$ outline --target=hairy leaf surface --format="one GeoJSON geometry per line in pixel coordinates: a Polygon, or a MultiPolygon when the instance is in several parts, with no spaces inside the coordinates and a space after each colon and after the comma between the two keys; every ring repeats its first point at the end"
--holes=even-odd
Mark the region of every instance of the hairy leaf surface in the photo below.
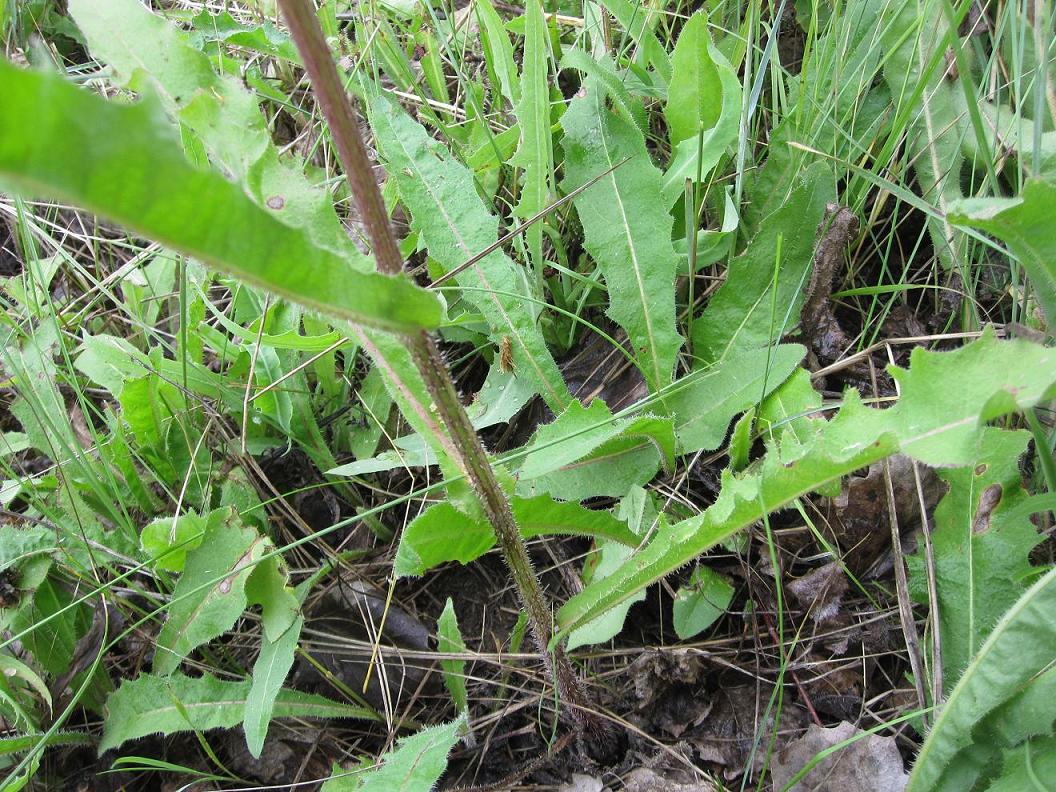
{"type": "Polygon", "coordinates": [[[75,87],[58,75],[23,71],[0,62],[0,81],[6,98],[0,107],[0,177],[20,193],[72,202],[254,284],[307,307],[352,322],[397,330],[437,326],[441,314],[435,298],[412,285],[407,279],[352,271],[340,257],[315,245],[303,231],[283,224],[217,173],[193,168],[183,156],[172,130],[150,101],[126,105],[105,101],[75,87]]]}
{"type": "Polygon", "coordinates": [[[611,576],[576,595],[559,611],[558,620],[563,632],[573,629],[675,570],[772,511],[817,488],[898,451],[934,466],[963,466],[971,464],[985,422],[1018,409],[1029,408],[1050,394],[1056,379],[1056,351],[1023,341],[998,342],[991,333],[954,352],[934,353],[914,349],[909,370],[891,368],[904,396],[897,406],[884,410],[866,408],[853,390],[848,392],[843,408],[832,421],[817,421],[813,436],[804,443],[773,446],[761,461],[738,476],[725,471],[718,500],[701,514],[660,530],[652,542],[611,576]],[[959,387],[951,390],[948,383],[956,381],[959,387]]]}
{"type": "Polygon", "coordinates": [[[626,330],[643,374],[654,392],[670,383],[676,358],[683,341],[675,326],[675,281],[678,259],[671,241],[672,219],[660,200],[660,172],[651,164],[642,133],[631,123],[607,109],[604,90],[596,80],[588,79],[586,95],[573,100],[563,118],[566,177],[561,186],[567,194],[620,163],[614,170],[573,200],[584,230],[586,248],[604,275],[609,295],[608,315],[626,330]]]}

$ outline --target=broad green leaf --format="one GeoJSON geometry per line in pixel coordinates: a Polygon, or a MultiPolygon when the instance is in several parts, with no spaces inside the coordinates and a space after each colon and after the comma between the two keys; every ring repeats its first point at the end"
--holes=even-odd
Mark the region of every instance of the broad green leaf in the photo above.
{"type": "Polygon", "coordinates": [[[675,326],[675,277],[679,262],[671,241],[672,219],[660,200],[660,172],[651,164],[642,133],[632,124],[608,110],[599,82],[588,78],[586,95],[573,100],[561,121],[564,131],[566,177],[561,186],[566,194],[619,164],[618,167],[573,200],[584,230],[586,248],[604,275],[609,295],[608,315],[626,330],[639,365],[652,390],[657,391],[670,383],[677,354],[683,342],[675,326]]]}
{"type": "Polygon", "coordinates": [[[908,792],[935,792],[970,789],[979,777],[979,770],[971,760],[973,749],[973,730],[1001,705],[1039,678],[1038,674],[1050,665],[1056,652],[1056,622],[1051,617],[1056,608],[1056,570],[1051,570],[1039,580],[1007,611],[973,659],[943,707],[917,757],[907,788],[908,792]]]}
{"type": "MultiPolygon", "coordinates": [[[[130,740],[152,734],[169,734],[190,730],[204,731],[216,728],[229,728],[242,723],[251,681],[225,681],[206,674],[195,678],[178,673],[164,677],[144,673],[135,679],[125,681],[107,699],[104,716],[103,736],[97,749],[100,755],[130,740]]],[[[377,715],[369,710],[333,701],[324,697],[283,688],[276,697],[273,713],[274,718],[350,718],[376,720],[377,715]]]]}
{"type": "Polygon", "coordinates": [[[403,331],[436,326],[441,314],[436,299],[413,286],[408,280],[352,271],[341,257],[314,245],[303,231],[287,226],[247,198],[239,187],[215,173],[193,168],[178,149],[174,134],[151,101],[125,105],[108,102],[79,89],[57,75],[18,70],[0,62],[0,82],[6,99],[0,107],[0,177],[18,193],[72,202],[290,300],[346,321],[403,331]]]}
{"type": "MultiPolygon", "coordinates": [[[[381,157],[398,186],[401,198],[432,257],[446,273],[495,242],[499,225],[477,194],[471,173],[440,145],[431,139],[423,128],[389,100],[379,95],[372,103],[372,122],[381,157]]],[[[571,397],[543,337],[525,274],[502,250],[496,250],[455,278],[459,285],[467,288],[466,297],[486,317],[495,346],[508,342],[517,375],[528,379],[552,409],[561,410],[571,397]]]]}
{"type": "Polygon", "coordinates": [[[818,224],[823,220],[826,205],[835,199],[833,177],[828,164],[818,162],[804,170],[788,201],[767,219],[744,253],[731,261],[726,280],[711,299],[702,315],[693,323],[693,357],[706,363],[721,359],[732,351],[769,346],[797,325],[811,269],[818,224]]]}
{"type": "MultiPolygon", "coordinates": [[[[462,654],[466,652],[466,647],[460,632],[452,600],[449,596],[437,624],[437,648],[439,652],[449,654],[462,654]]],[[[450,694],[457,713],[467,712],[468,703],[465,672],[466,660],[457,658],[440,659],[444,683],[450,694]]]]}
{"type": "Polygon", "coordinates": [[[665,205],[672,206],[684,193],[686,180],[705,181],[726,150],[737,138],[741,118],[742,89],[737,73],[714,44],[708,32],[706,13],[700,10],[690,20],[680,35],[673,58],[674,72],[664,112],[669,124],[672,158],[664,175],[662,189],[665,205]]]}
{"type": "Polygon", "coordinates": [[[243,726],[249,751],[256,758],[260,758],[277,698],[281,692],[283,684],[293,664],[296,650],[304,623],[303,617],[297,617],[293,624],[275,640],[263,635],[260,653],[252,671],[252,684],[246,698],[243,726]]]}
{"type": "MultiPolygon", "coordinates": [[[[1031,437],[1026,431],[1008,432],[985,427],[973,462],[965,467],[938,470],[940,477],[949,484],[949,490],[935,510],[933,535],[934,571],[938,603],[932,603],[939,616],[944,681],[948,688],[955,683],[991,629],[1024,590],[1032,570],[1028,555],[1041,538],[1027,516],[1015,509],[1027,499],[1021,485],[1019,461],[1031,437]]],[[[927,604],[927,571],[921,554],[908,558],[912,593],[916,600],[927,604]]]]}
{"type": "MultiPolygon", "coordinates": [[[[197,33],[195,37],[204,42],[222,42],[286,60],[292,63],[300,63],[300,57],[293,43],[287,35],[268,22],[254,26],[246,26],[234,19],[229,12],[225,11],[215,15],[204,9],[190,21],[197,33]]],[[[90,47],[95,51],[100,40],[84,29],[89,15],[82,16],[76,13],[81,29],[88,35],[90,47]]],[[[134,37],[127,36],[120,39],[122,45],[127,45],[135,41],[134,37]]],[[[93,3],[93,10],[97,9],[105,3],[93,3]]],[[[110,23],[118,20],[105,19],[110,23]]]]}
{"type": "Polygon", "coordinates": [[[723,615],[733,598],[734,588],[726,579],[708,567],[698,566],[691,576],[689,582],[678,590],[673,604],[672,613],[673,623],[676,633],[680,639],[687,640],[696,636],[708,628],[723,615]]]}
{"type": "MultiPolygon", "coordinates": [[[[152,89],[170,113],[196,134],[214,162],[230,168],[256,203],[287,224],[304,229],[315,244],[333,252],[363,271],[372,269],[343,228],[335,212],[332,196],[325,190],[310,184],[303,174],[303,164],[292,158],[279,158],[268,124],[258,106],[260,98],[244,88],[242,80],[233,75],[219,76],[214,71],[213,61],[191,43],[191,36],[134,0],[72,0],[68,8],[87,38],[93,55],[111,65],[116,80],[134,90],[152,89]]],[[[203,11],[195,20],[213,37],[246,36],[227,12],[213,16],[203,11]]],[[[287,49],[279,56],[297,55],[288,39],[267,25],[261,27],[276,45],[287,49]]]]}
{"type": "MultiPolygon", "coordinates": [[[[432,505],[404,529],[394,564],[394,573],[397,577],[417,576],[442,563],[454,560],[466,565],[490,550],[496,543],[494,531],[487,522],[471,518],[448,501],[432,505]]],[[[625,524],[607,512],[587,509],[577,503],[558,502],[545,495],[532,498],[512,498],[511,505],[516,522],[525,540],[546,535],[571,535],[601,537],[632,546],[637,545],[637,539],[625,524]]]]}
{"type": "Polygon", "coordinates": [[[710,51],[712,44],[708,28],[708,15],[704,9],[693,14],[681,30],[671,58],[672,70],[668,100],[664,107],[664,115],[667,122],[670,142],[673,147],[684,140],[697,138],[699,132],[712,128],[717,122],[722,111],[723,89],[719,76],[719,69],[710,51]]]}
{"type": "Polygon", "coordinates": [[[680,454],[688,454],[700,450],[714,450],[722,443],[733,417],[761,401],[789,377],[805,354],[804,348],[794,344],[785,344],[766,349],[736,349],[724,360],[700,368],[675,382],[665,400],[665,404],[674,416],[680,454]]]}
{"type": "Polygon", "coordinates": [[[209,521],[214,520],[220,524],[231,515],[228,509],[219,509],[204,517],[192,511],[178,517],[167,516],[155,519],[142,528],[140,539],[142,549],[157,568],[175,572],[183,572],[187,553],[200,546],[209,521]]]}
{"type": "MultiPolygon", "coordinates": [[[[541,0],[527,0],[525,10],[527,23],[523,53],[521,81],[521,97],[515,110],[521,134],[519,146],[510,164],[524,169],[524,179],[519,202],[515,208],[516,216],[526,220],[543,210],[550,203],[553,192],[554,155],[550,124],[549,63],[549,44],[547,38],[547,28],[541,0]]],[[[541,220],[528,227],[526,237],[533,265],[540,274],[545,264],[542,251],[543,229],[541,220]]]]}
{"type": "Polygon", "coordinates": [[[908,371],[891,367],[903,395],[899,404],[886,410],[866,408],[855,391],[849,390],[843,407],[831,421],[818,421],[814,434],[806,443],[772,446],[764,458],[739,476],[725,471],[718,500],[701,514],[660,530],[652,541],[611,576],[576,595],[559,611],[558,620],[563,633],[580,626],[765,516],[813,490],[899,451],[933,466],[963,466],[971,464],[985,423],[1013,411],[1031,407],[1051,394],[1056,378],[1056,351],[1020,340],[1000,342],[990,333],[955,352],[935,353],[914,349],[908,371]]]}
{"type": "Polygon", "coordinates": [[[381,768],[353,775],[337,773],[322,785],[321,792],[392,792],[399,790],[409,792],[425,792],[432,790],[447,766],[447,757],[465,726],[465,716],[446,724],[429,727],[399,741],[396,748],[383,756],[381,768]]]}
{"type": "Polygon", "coordinates": [[[952,204],[949,218],[950,222],[983,230],[1002,240],[1024,267],[1033,286],[1050,334],[1056,333],[1056,226],[1051,215],[1056,202],[1056,183],[1034,179],[1026,183],[1020,197],[1011,199],[997,198],[969,199],[952,204]]]}
{"type": "Polygon", "coordinates": [[[166,621],[158,635],[153,668],[157,675],[171,674],[192,649],[228,630],[242,614],[247,605],[246,582],[256,563],[266,550],[266,540],[257,534],[256,530],[242,525],[232,511],[225,521],[209,525],[199,547],[187,553],[184,571],[174,590],[166,621]]]}

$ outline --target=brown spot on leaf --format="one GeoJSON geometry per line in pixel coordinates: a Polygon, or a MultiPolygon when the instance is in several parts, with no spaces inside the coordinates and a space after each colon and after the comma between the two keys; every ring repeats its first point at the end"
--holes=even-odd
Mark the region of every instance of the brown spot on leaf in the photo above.
{"type": "Polygon", "coordinates": [[[279,195],[275,195],[268,198],[266,202],[268,207],[274,210],[280,210],[284,208],[285,204],[285,199],[279,195]]]}
{"type": "Polygon", "coordinates": [[[974,535],[982,534],[989,530],[992,512],[1002,500],[1003,490],[1001,484],[993,484],[986,488],[980,496],[979,502],[975,517],[973,520],[972,529],[974,535]]]}

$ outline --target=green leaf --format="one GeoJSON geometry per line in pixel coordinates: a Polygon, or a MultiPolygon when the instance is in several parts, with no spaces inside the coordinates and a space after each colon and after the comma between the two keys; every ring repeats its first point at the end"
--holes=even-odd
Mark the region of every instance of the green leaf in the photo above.
{"type": "Polygon", "coordinates": [[[671,241],[673,221],[660,199],[660,173],[650,162],[642,133],[632,124],[608,110],[600,83],[588,78],[586,95],[573,100],[563,118],[566,177],[561,186],[566,195],[621,162],[617,168],[573,200],[585,233],[585,247],[604,275],[609,295],[608,315],[627,331],[636,358],[650,387],[655,391],[670,383],[677,354],[684,341],[675,327],[675,279],[679,261],[671,241]]]}
{"type": "Polygon", "coordinates": [[[802,368],[797,368],[792,375],[761,402],[757,414],[757,428],[764,436],[772,440],[782,439],[786,443],[795,442],[804,443],[812,434],[814,415],[822,405],[822,396],[813,387],[810,372],[802,368]]]}
{"type": "MultiPolygon", "coordinates": [[[[438,652],[449,654],[462,654],[466,652],[466,647],[460,632],[452,601],[449,596],[437,625],[438,652]]],[[[466,663],[463,658],[440,659],[444,682],[450,694],[457,712],[466,712],[468,705],[466,686],[465,667],[466,663]]]]}
{"type": "MultiPolygon", "coordinates": [[[[933,535],[934,571],[938,603],[931,603],[939,614],[944,683],[952,687],[992,628],[1023,592],[1032,570],[1028,555],[1041,538],[1028,516],[1017,509],[1028,498],[1022,488],[1019,461],[1031,437],[1028,431],[1009,432],[987,427],[982,431],[973,461],[964,467],[938,470],[939,476],[949,484],[949,490],[935,510],[933,535]]],[[[920,554],[908,558],[912,593],[919,602],[928,602],[927,570],[920,554]]]]}
{"type": "Polygon", "coordinates": [[[672,206],[684,193],[686,179],[705,181],[728,147],[737,140],[742,109],[742,88],[737,73],[712,41],[707,29],[707,14],[700,10],[690,20],[680,35],[673,59],[674,72],[664,113],[669,123],[672,159],[664,175],[662,189],[665,205],[672,206]]]}
{"type": "Polygon", "coordinates": [[[579,500],[596,495],[623,496],[631,486],[645,484],[654,476],[662,461],[666,470],[672,469],[676,444],[672,420],[648,415],[615,419],[602,401],[596,399],[585,409],[576,401],[551,424],[541,427],[527,447],[528,454],[520,472],[519,493],[548,493],[562,500],[579,500]]]}
{"type": "Polygon", "coordinates": [[[770,216],[742,254],[731,261],[726,280],[709,302],[701,317],[694,322],[692,339],[694,357],[704,362],[719,360],[732,351],[768,346],[797,326],[811,269],[818,224],[822,221],[827,204],[835,200],[833,177],[828,164],[818,162],[803,171],[788,201],[770,216]]]}
{"type": "Polygon", "coordinates": [[[612,14],[640,48],[645,58],[656,71],[663,83],[670,81],[672,74],[672,66],[670,57],[657,37],[653,29],[660,17],[660,13],[639,3],[628,0],[600,0],[601,4],[612,14]]]}
{"type": "Polygon", "coordinates": [[[949,222],[979,229],[992,234],[1008,245],[1010,250],[1026,270],[1044,315],[1049,334],[1056,332],[1056,232],[1052,220],[1052,211],[1056,201],[1056,183],[1034,179],[1026,183],[1020,197],[1011,199],[995,198],[969,199],[956,202],[951,206],[949,222]]]}
{"type": "Polygon", "coordinates": [[[1038,674],[1049,666],[1056,651],[1056,624],[1051,616],[1056,609],[1056,570],[1050,570],[1028,590],[1002,618],[972,661],[947,700],[918,755],[907,788],[907,792],[937,792],[971,789],[979,776],[980,770],[971,760],[974,747],[973,729],[1005,702],[1040,678],[1038,674]]]}
{"type": "MultiPolygon", "coordinates": [[[[203,731],[216,728],[230,728],[243,722],[246,700],[251,687],[251,681],[225,681],[206,674],[199,677],[190,677],[177,673],[164,677],[145,673],[133,680],[127,680],[106,699],[103,734],[97,750],[100,755],[130,740],[156,733],[167,734],[190,730],[203,731]]],[[[377,715],[369,710],[336,702],[321,696],[283,689],[276,698],[273,714],[276,718],[350,718],[377,720],[377,715]]]]}
{"type": "MultiPolygon", "coordinates": [[[[514,210],[519,218],[528,219],[543,210],[550,203],[553,190],[554,159],[550,120],[550,101],[548,72],[549,50],[546,22],[540,0],[528,0],[525,5],[526,29],[522,63],[521,86],[521,97],[515,110],[521,134],[520,143],[510,164],[524,169],[524,180],[519,201],[514,210]]],[[[540,274],[545,265],[542,251],[543,229],[541,220],[528,227],[526,237],[533,265],[540,274]]]]}
{"type": "MultiPolygon", "coordinates": [[[[373,100],[371,119],[380,154],[399,189],[401,200],[412,214],[413,228],[419,232],[431,256],[446,273],[494,243],[498,235],[498,222],[477,195],[471,172],[451,156],[445,148],[431,139],[424,129],[397,106],[380,95],[373,100]]],[[[571,397],[543,338],[529,285],[522,270],[501,250],[496,250],[455,278],[460,287],[466,288],[466,299],[483,314],[490,328],[492,341],[498,346],[505,340],[511,347],[515,372],[530,381],[551,408],[560,411],[571,397]]]]}
{"type": "Polygon", "coordinates": [[[668,127],[670,144],[674,147],[683,140],[696,139],[700,131],[709,129],[715,125],[722,111],[723,93],[718,67],[710,51],[713,45],[708,30],[708,14],[704,9],[693,14],[681,30],[671,59],[672,69],[668,101],[663,108],[668,127]]]}
{"type": "Polygon", "coordinates": [[[297,619],[300,611],[300,604],[289,584],[289,574],[284,559],[279,555],[271,555],[258,562],[246,581],[247,604],[260,605],[262,609],[262,624],[266,637],[272,641],[276,641],[287,632],[297,619]]]}
{"type": "Polygon", "coordinates": [[[0,109],[0,177],[19,193],[72,202],[256,285],[305,306],[351,322],[405,331],[438,325],[441,310],[436,300],[405,279],[352,271],[341,257],[314,245],[303,231],[287,226],[248,199],[239,187],[218,174],[193,168],[178,149],[175,136],[152,102],[118,105],[82,91],[55,74],[23,71],[0,62],[0,82],[5,98],[0,109]]]}
{"type": "Polygon", "coordinates": [[[707,567],[699,566],[694,570],[688,583],[679,589],[674,600],[672,612],[673,622],[676,633],[680,639],[687,640],[703,632],[722,616],[731,603],[734,593],[734,588],[726,579],[707,567]]]}
{"type": "Polygon", "coordinates": [[[722,443],[733,417],[759,402],[788,378],[805,354],[804,348],[793,343],[766,349],[735,350],[723,360],[697,370],[675,382],[664,402],[675,418],[675,428],[680,453],[687,454],[700,450],[713,450],[722,443]]]}
{"type": "MultiPolygon", "coordinates": [[[[256,204],[287,224],[304,229],[317,246],[328,249],[364,272],[373,268],[351,241],[334,211],[334,200],[327,190],[310,184],[303,174],[303,163],[293,158],[279,158],[266,118],[259,109],[259,97],[246,89],[238,77],[216,75],[212,60],[191,43],[191,36],[134,0],[72,0],[68,8],[86,35],[93,55],[111,65],[117,81],[136,91],[151,88],[171,114],[200,141],[213,162],[227,169],[239,180],[256,204]]],[[[209,33],[223,37],[244,35],[226,12],[214,17],[204,11],[194,19],[209,33]]],[[[286,48],[285,55],[296,54],[289,40],[266,24],[262,29],[271,34],[273,42],[286,48]]]]}
{"type": "Polygon", "coordinates": [[[616,108],[626,120],[632,122],[644,135],[648,128],[648,119],[641,101],[632,96],[626,85],[626,77],[618,71],[610,56],[606,55],[596,59],[582,50],[574,48],[567,50],[562,57],[561,69],[573,68],[583,72],[601,84],[616,108]]]}
{"type": "Polygon", "coordinates": [[[520,84],[514,59],[513,46],[499,16],[490,0],[475,0],[474,7],[481,23],[481,32],[486,61],[496,74],[502,94],[514,105],[520,101],[520,84]]]}
{"type": "Polygon", "coordinates": [[[185,565],[187,553],[200,546],[209,522],[215,519],[218,523],[231,516],[228,509],[219,509],[206,516],[201,516],[193,512],[189,512],[176,518],[169,516],[158,518],[147,524],[142,530],[140,538],[142,549],[157,568],[175,572],[182,572],[185,565]]]}
{"type": "Polygon", "coordinates": [[[1012,411],[1033,406],[1049,394],[1056,379],[1056,351],[1020,340],[1000,343],[990,331],[978,340],[954,352],[936,353],[914,349],[909,370],[892,369],[903,395],[899,404],[886,410],[865,408],[854,390],[848,391],[843,408],[832,421],[820,421],[808,442],[774,446],[761,461],[737,477],[726,470],[717,501],[701,514],[660,530],[652,541],[611,576],[576,595],[557,614],[562,633],[574,629],[685,564],[767,514],[824,485],[901,450],[920,461],[937,466],[963,466],[971,464],[985,423],[1012,411]]]}
{"type": "Polygon", "coordinates": [[[188,653],[198,646],[228,630],[242,614],[247,605],[246,582],[256,563],[266,550],[265,540],[253,528],[242,525],[233,511],[229,511],[227,519],[208,527],[199,547],[188,553],[184,571],[175,588],[167,619],[158,636],[153,668],[159,676],[173,673],[188,653]]]}
{"type": "Polygon", "coordinates": [[[394,750],[382,757],[383,764],[380,768],[364,773],[352,775],[343,773],[337,774],[323,784],[320,792],[392,792],[399,789],[414,792],[432,790],[447,766],[447,757],[466,724],[463,716],[449,723],[426,728],[411,736],[401,739],[394,750]]]}
{"type": "Polygon", "coordinates": [[[249,751],[254,758],[260,757],[275,707],[276,700],[280,694],[284,682],[293,664],[296,650],[304,623],[303,617],[297,617],[293,624],[277,639],[271,640],[266,633],[262,636],[261,650],[252,671],[252,684],[246,698],[243,725],[249,751]]]}
{"type": "MultiPolygon", "coordinates": [[[[483,555],[495,545],[496,539],[492,528],[487,522],[470,517],[446,501],[431,506],[404,529],[394,564],[393,573],[398,577],[421,575],[430,568],[449,561],[467,564],[483,555]]],[[[535,498],[511,498],[511,507],[522,536],[527,539],[548,535],[567,535],[605,537],[619,543],[635,546],[638,538],[623,523],[607,512],[587,509],[577,503],[562,503],[543,495],[535,498]]]]}

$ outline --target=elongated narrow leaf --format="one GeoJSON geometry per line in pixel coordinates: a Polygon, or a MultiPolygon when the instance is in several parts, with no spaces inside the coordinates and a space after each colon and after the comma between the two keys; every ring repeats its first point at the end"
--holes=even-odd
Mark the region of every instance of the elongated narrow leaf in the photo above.
{"type": "MultiPolygon", "coordinates": [[[[466,653],[466,647],[461,635],[452,600],[449,596],[437,625],[437,648],[441,653],[458,654],[466,653]]],[[[448,658],[440,661],[445,685],[448,689],[457,712],[466,712],[468,704],[465,671],[466,660],[458,658],[448,658]]]]}
{"type": "Polygon", "coordinates": [[[652,542],[606,579],[588,587],[559,610],[558,620],[563,632],[585,623],[777,509],[831,481],[899,451],[928,464],[938,466],[964,466],[972,463],[984,423],[1016,409],[1031,407],[1050,394],[1056,379],[1056,351],[1023,341],[999,342],[991,333],[955,352],[935,353],[914,349],[909,370],[891,368],[904,396],[897,406],[884,410],[865,408],[854,390],[849,391],[842,410],[830,422],[818,421],[814,436],[805,442],[773,447],[757,466],[738,476],[725,471],[718,500],[703,513],[660,530],[652,542]],[[956,381],[959,388],[950,389],[947,384],[956,381]]]}
{"type": "Polygon", "coordinates": [[[826,205],[835,199],[835,188],[831,171],[827,164],[818,162],[805,169],[787,202],[767,219],[744,253],[731,262],[726,279],[693,327],[693,354],[696,359],[708,363],[719,360],[735,349],[751,349],[770,345],[797,326],[811,267],[818,225],[824,216],[826,205]]]}
{"type": "Polygon", "coordinates": [[[492,4],[491,0],[474,0],[474,8],[481,22],[482,36],[486,59],[495,73],[503,95],[515,106],[520,100],[520,83],[515,65],[513,47],[501,18],[492,4]]]}
{"type": "Polygon", "coordinates": [[[646,60],[656,71],[664,85],[671,79],[672,69],[671,59],[653,30],[659,18],[659,11],[630,0],[600,0],[602,4],[616,19],[641,50],[646,60]]]}
{"type": "MultiPolygon", "coordinates": [[[[472,174],[445,149],[429,137],[424,128],[386,98],[378,96],[372,104],[372,122],[381,155],[398,186],[401,199],[412,214],[414,228],[419,231],[432,258],[447,272],[496,242],[498,222],[476,193],[472,174]]],[[[529,380],[552,409],[561,410],[571,398],[537,324],[537,312],[531,300],[532,293],[525,274],[502,250],[495,251],[455,278],[460,286],[467,287],[466,298],[484,314],[496,345],[509,344],[516,374],[529,380]]]]}
{"type": "Polygon", "coordinates": [[[465,725],[465,716],[449,723],[426,728],[411,736],[400,740],[396,748],[382,757],[381,768],[353,775],[338,773],[322,785],[322,792],[392,792],[396,790],[411,792],[432,790],[447,766],[447,757],[465,725]]]}
{"type": "MultiPolygon", "coordinates": [[[[126,680],[106,701],[103,736],[97,748],[101,754],[130,740],[152,734],[170,734],[182,731],[234,727],[243,721],[246,701],[251,685],[250,681],[225,681],[209,675],[190,677],[178,673],[166,677],[144,674],[133,680],[126,680]]],[[[336,702],[321,696],[285,689],[276,696],[273,717],[332,718],[351,718],[377,720],[377,715],[369,710],[336,702]]]]}
{"type": "MultiPolygon", "coordinates": [[[[1028,516],[1017,510],[1027,497],[1022,487],[1019,461],[1031,436],[1026,431],[1010,432],[985,428],[974,460],[967,466],[937,471],[950,488],[935,510],[932,540],[934,551],[934,580],[938,603],[931,603],[939,615],[944,684],[949,691],[1001,616],[1023,592],[1031,572],[1029,554],[1041,538],[1028,516]]],[[[908,558],[911,590],[917,601],[928,603],[928,572],[921,552],[908,558]]]]}
{"type": "MultiPolygon", "coordinates": [[[[303,164],[292,157],[280,158],[258,98],[233,75],[218,76],[209,57],[190,42],[190,36],[136,0],[70,0],[69,9],[95,57],[111,66],[114,81],[136,90],[152,87],[168,111],[196,135],[213,161],[229,168],[258,206],[266,206],[274,217],[305,230],[316,244],[339,255],[356,268],[367,272],[374,266],[359,252],[338,220],[330,193],[309,183],[303,173],[303,164]]],[[[229,37],[239,28],[229,14],[210,16],[204,10],[197,21],[205,22],[210,36],[229,37]]],[[[294,45],[283,37],[288,56],[294,45]]]]}
{"type": "MultiPolygon", "coordinates": [[[[470,517],[449,502],[441,502],[430,507],[404,529],[394,564],[394,574],[400,577],[420,575],[431,568],[450,560],[466,564],[488,552],[496,543],[494,531],[487,522],[470,517]]],[[[512,498],[511,505],[514,516],[522,535],[527,539],[545,535],[573,535],[605,538],[634,547],[638,540],[625,524],[607,512],[590,510],[576,503],[561,503],[545,495],[532,498],[512,498]]]]}
{"type": "Polygon", "coordinates": [[[1044,313],[1049,333],[1056,334],[1056,233],[1052,215],[1056,200],[1056,183],[1036,179],[1027,182],[1020,197],[1012,199],[989,198],[965,200],[952,204],[950,222],[987,231],[1006,243],[1025,269],[1037,296],[1038,302],[1044,313]]]}
{"type": "Polygon", "coordinates": [[[663,178],[663,192],[666,205],[671,206],[684,192],[686,178],[695,182],[705,180],[728,147],[736,140],[741,116],[742,89],[736,72],[714,44],[708,31],[707,13],[702,10],[692,16],[680,33],[672,58],[673,70],[667,103],[664,108],[672,151],[672,160],[663,178]]]}
{"type": "Polygon", "coordinates": [[[604,275],[609,295],[608,315],[627,331],[644,376],[654,392],[670,383],[678,351],[683,341],[675,326],[675,281],[678,259],[671,242],[672,218],[661,203],[659,171],[650,162],[643,136],[635,126],[606,108],[604,92],[595,80],[587,80],[587,94],[574,100],[561,121],[565,131],[566,177],[561,187],[568,193],[615,166],[620,166],[573,200],[584,229],[586,248],[604,275]]]}
{"type": "Polygon", "coordinates": [[[242,614],[247,605],[246,582],[256,562],[266,551],[266,541],[251,527],[243,526],[231,510],[228,521],[209,524],[198,548],[187,553],[185,569],[175,588],[167,619],[158,636],[154,665],[155,674],[165,675],[175,671],[184,657],[196,647],[228,630],[242,614]]]}
{"type": "Polygon", "coordinates": [[[295,653],[304,623],[303,617],[299,617],[278,639],[273,641],[263,634],[261,650],[252,672],[252,684],[246,698],[243,724],[249,751],[256,758],[260,757],[277,700],[285,680],[293,664],[295,653]]]}
{"type": "Polygon", "coordinates": [[[1038,674],[1050,665],[1056,652],[1056,621],[1051,617],[1056,608],[1056,570],[1051,570],[1027,591],[1003,617],[973,660],[946,702],[917,758],[907,790],[911,792],[942,792],[972,788],[982,769],[973,763],[958,761],[961,756],[971,759],[974,728],[998,707],[1038,679],[1038,674]],[[964,767],[972,768],[974,772],[966,774],[964,767]]]}
{"type": "Polygon", "coordinates": [[[672,73],[668,101],[664,108],[664,114],[667,121],[670,141],[673,147],[683,140],[697,137],[699,131],[713,127],[718,120],[722,109],[722,87],[717,66],[709,51],[711,40],[707,29],[708,23],[707,11],[702,10],[695,13],[681,30],[672,57],[672,73]]]}
{"type": "MultiPolygon", "coordinates": [[[[520,199],[514,210],[519,218],[528,219],[544,209],[551,200],[553,189],[553,147],[550,126],[549,73],[549,44],[541,0],[528,0],[525,7],[526,27],[521,84],[521,96],[516,112],[521,135],[520,143],[511,163],[525,170],[520,199]]],[[[526,236],[533,265],[539,273],[545,265],[542,253],[543,228],[540,220],[527,229],[526,236]]]]}
{"type": "Polygon", "coordinates": [[[192,167],[180,151],[174,132],[151,102],[123,105],[106,101],[77,88],[58,75],[21,70],[0,62],[0,86],[6,99],[0,105],[0,179],[22,194],[68,201],[109,218],[147,236],[302,305],[351,322],[398,330],[437,326],[441,314],[437,301],[405,279],[355,272],[338,256],[314,245],[303,231],[287,226],[245,196],[238,187],[217,174],[192,167]]]}
{"type": "Polygon", "coordinates": [[[697,370],[674,383],[664,402],[675,418],[675,428],[680,453],[687,454],[700,450],[714,450],[722,443],[733,417],[761,401],[788,378],[805,355],[805,348],[794,344],[785,344],[767,349],[750,349],[731,353],[725,360],[697,370]]]}

